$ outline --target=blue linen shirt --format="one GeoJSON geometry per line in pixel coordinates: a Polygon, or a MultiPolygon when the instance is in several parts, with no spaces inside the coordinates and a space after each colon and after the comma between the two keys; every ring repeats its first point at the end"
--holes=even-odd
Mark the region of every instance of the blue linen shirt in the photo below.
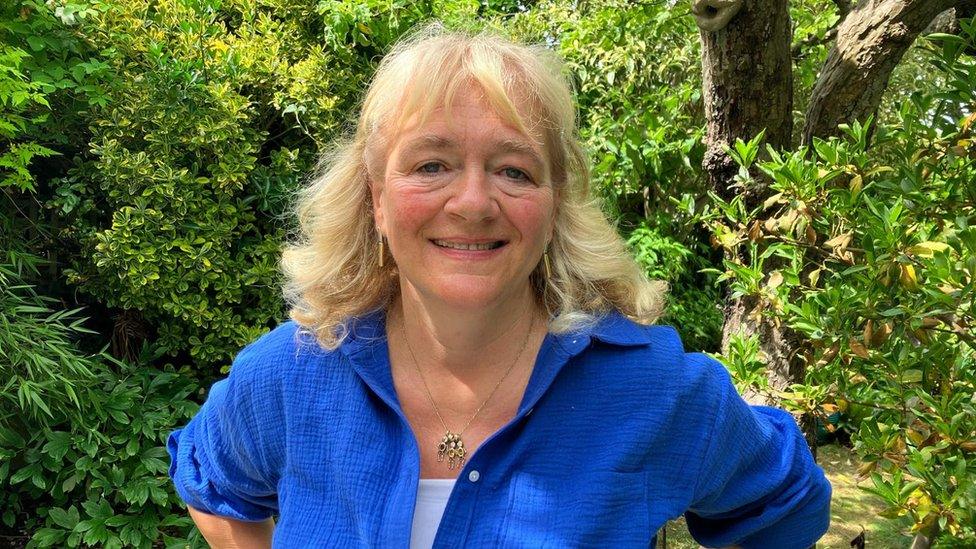
{"type": "MultiPolygon", "coordinates": [[[[723,366],[704,354],[684,352],[675,330],[665,326],[640,326],[613,312],[588,328],[571,333],[546,335],[516,416],[475,450],[461,471],[437,531],[434,547],[648,547],[665,521],[686,514],[689,531],[704,546],[808,548],[828,529],[831,487],[815,463],[791,415],[774,408],[748,406],[737,394],[723,366]]],[[[227,379],[215,383],[197,416],[169,437],[170,473],[180,496],[195,509],[244,521],[260,521],[277,514],[274,547],[408,547],[420,471],[418,446],[399,404],[391,375],[383,314],[374,312],[351,323],[349,336],[335,352],[324,351],[292,321],[283,324],[239,352],[227,379]]]]}

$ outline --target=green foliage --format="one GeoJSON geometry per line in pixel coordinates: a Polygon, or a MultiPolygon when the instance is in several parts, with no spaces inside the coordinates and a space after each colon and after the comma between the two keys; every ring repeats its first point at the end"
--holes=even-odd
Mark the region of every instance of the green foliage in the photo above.
{"type": "Polygon", "coordinates": [[[605,205],[613,214],[646,213],[643,203],[648,200],[652,208],[666,210],[672,208],[670,197],[679,197],[684,193],[702,194],[698,171],[702,155],[703,119],[700,72],[687,69],[700,63],[697,30],[685,4],[672,7],[656,2],[635,3],[618,1],[587,3],[576,6],[556,1],[543,3],[516,21],[520,33],[529,39],[552,42],[565,60],[576,84],[583,138],[594,161],[595,189],[606,198],[605,205]]]}
{"type": "MultiPolygon", "coordinates": [[[[0,480],[4,485],[4,520],[10,527],[19,518],[33,535],[29,547],[77,547],[83,545],[102,547],[151,547],[154,540],[163,540],[167,545],[186,544],[193,524],[185,513],[167,475],[168,461],[164,439],[175,426],[185,423],[198,407],[187,397],[196,391],[196,381],[189,373],[125,365],[102,357],[94,370],[95,376],[81,396],[82,407],[69,418],[57,417],[32,426],[30,430],[3,429],[0,450],[6,458],[0,480]]],[[[200,539],[194,535],[188,541],[200,546],[200,539]]]]}
{"type": "Polygon", "coordinates": [[[74,248],[67,280],[111,308],[135,311],[156,333],[153,349],[174,356],[188,355],[199,367],[226,364],[234,352],[285,315],[277,281],[278,250],[287,230],[283,223],[289,198],[323,147],[348,128],[348,121],[376,61],[395,39],[439,10],[449,20],[481,8],[468,2],[445,3],[356,1],[348,2],[163,1],[148,10],[140,3],[112,0],[92,4],[78,29],[99,59],[87,65],[99,67],[101,98],[84,116],[89,130],[87,151],[65,176],[54,181],[52,206],[60,210],[70,228],[62,232],[74,248]]]}
{"type": "Polygon", "coordinates": [[[794,109],[795,117],[793,142],[797,143],[805,121],[804,117],[812,91],[833,41],[834,31],[839,21],[838,5],[834,1],[816,0],[797,0],[790,2],[790,15],[793,25],[792,55],[794,62],[793,75],[794,109]]]}
{"type": "Polygon", "coordinates": [[[722,300],[720,290],[714,283],[714,277],[708,277],[699,273],[708,263],[699,253],[674,238],[663,234],[660,228],[664,223],[654,226],[643,220],[628,235],[627,243],[633,251],[636,259],[651,279],[667,281],[671,289],[663,321],[673,325],[678,329],[686,348],[697,350],[717,350],[723,318],[719,305],[722,300]]]}
{"type": "Polygon", "coordinates": [[[699,34],[686,4],[671,6],[658,2],[624,2],[614,1],[572,5],[557,1],[544,2],[512,20],[517,34],[527,40],[552,44],[565,60],[575,85],[580,109],[581,135],[593,161],[593,184],[607,212],[620,220],[621,231],[651,277],[668,281],[671,289],[665,321],[678,326],[687,348],[716,350],[723,316],[718,308],[722,296],[713,279],[698,273],[711,265],[711,253],[702,247],[697,215],[706,197],[705,184],[700,175],[704,130],[700,72],[687,69],[699,65],[699,34]]]}
{"type": "MultiPolygon", "coordinates": [[[[196,380],[186,372],[127,366],[102,354],[88,355],[77,350],[77,336],[94,333],[82,326],[86,319],[78,316],[78,310],[52,310],[54,300],[38,295],[28,281],[38,276],[39,257],[10,250],[0,268],[0,375],[4,381],[0,396],[0,520],[8,528],[18,527],[34,533],[30,547],[127,546],[150,547],[153,540],[185,541],[191,529],[167,476],[165,435],[190,417],[197,406],[186,398],[197,389],[196,380]]],[[[9,234],[0,233],[7,243],[9,234]]]]}
{"type": "Polygon", "coordinates": [[[92,381],[92,359],[77,354],[72,339],[75,334],[89,331],[81,326],[85,319],[77,317],[78,309],[54,311],[50,308],[52,299],[38,295],[30,285],[25,284],[21,276],[24,269],[36,270],[37,258],[10,252],[7,261],[0,265],[0,324],[0,376],[4,381],[0,395],[0,429],[10,429],[13,422],[20,422],[24,430],[28,424],[53,419],[56,411],[77,410],[81,405],[78,396],[79,386],[92,381]]]}
{"type": "MultiPolygon", "coordinates": [[[[193,414],[199,384],[283,315],[276,264],[291,195],[331,140],[346,131],[377,60],[398,37],[433,17],[455,27],[492,27],[553,47],[565,58],[579,97],[581,134],[594,161],[594,187],[647,273],[671,284],[671,300],[665,321],[677,325],[688,349],[717,350],[723,319],[719,306],[727,289],[758,304],[752,313],[785,324],[803,338],[809,378],[780,396],[792,409],[824,415],[843,409],[874,491],[890,503],[890,515],[910,515],[920,530],[938,525],[963,539],[974,539],[973,343],[974,201],[974,100],[973,27],[967,24],[963,37],[934,36],[930,47],[914,48],[895,75],[874,135],[854,124],[844,139],[815,142],[811,151],[765,152],[760,138],[733,146],[743,183],[758,175],[771,181],[772,197],[758,210],[710,195],[700,169],[704,132],[698,33],[686,3],[438,0],[421,1],[163,0],[149,4],[127,0],[16,0],[0,5],[0,245],[5,260],[0,267],[0,518],[7,527],[26,528],[34,546],[202,545],[168,483],[162,437],[193,414]],[[114,315],[121,311],[146,323],[140,357],[124,363],[103,354],[114,315]],[[87,300],[92,321],[81,318],[77,297],[87,300]],[[920,74],[933,83],[927,93],[916,93],[920,74]],[[738,251],[716,268],[721,250],[738,251]]],[[[826,38],[837,20],[836,5],[825,0],[793,1],[796,109],[802,111],[828,47],[826,38]]],[[[758,340],[732,337],[723,359],[743,390],[768,392],[758,340]]]]}
{"type": "MultiPolygon", "coordinates": [[[[872,476],[872,491],[891,505],[886,516],[910,515],[917,530],[972,537],[976,496],[976,342],[971,331],[976,319],[973,287],[976,270],[976,146],[974,142],[976,95],[976,61],[962,53],[976,43],[973,23],[967,23],[963,37],[936,36],[929,55],[933,66],[942,73],[949,89],[913,93],[891,116],[894,124],[876,126],[872,144],[868,124],[845,127],[845,138],[814,142],[813,149],[782,153],[768,149],[769,160],[754,165],[769,180],[772,194],[757,210],[747,212],[741,201],[717,202],[710,219],[715,239],[724,248],[741,252],[726,259],[721,276],[737,295],[752,297],[758,305],[751,313],[787,325],[803,337],[802,351],[808,370],[806,382],[781,395],[786,406],[822,414],[857,407],[862,418],[853,442],[865,463],[861,473],[872,476]]],[[[760,142],[738,143],[731,152],[742,166],[738,177],[750,179],[760,142]]]]}
{"type": "Polygon", "coordinates": [[[728,346],[728,350],[721,354],[712,355],[717,359],[728,369],[741,395],[749,392],[762,393],[769,390],[769,381],[766,371],[766,362],[760,347],[758,335],[745,336],[741,334],[731,334],[728,346]]]}
{"type": "Polygon", "coordinates": [[[32,107],[49,105],[38,83],[28,80],[21,70],[24,60],[29,54],[21,49],[0,44],[0,110],[0,137],[11,141],[8,149],[0,154],[0,187],[15,187],[23,191],[32,190],[34,186],[34,176],[28,169],[34,157],[46,157],[57,153],[32,141],[20,142],[12,141],[28,131],[30,125],[42,121],[43,117],[28,117],[32,107]]]}

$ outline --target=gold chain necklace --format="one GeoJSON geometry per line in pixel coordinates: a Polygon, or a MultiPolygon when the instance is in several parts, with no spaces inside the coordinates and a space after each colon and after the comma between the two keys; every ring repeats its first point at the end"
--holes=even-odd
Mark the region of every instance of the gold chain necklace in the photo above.
{"type": "Polygon", "coordinates": [[[452,470],[458,467],[463,467],[466,459],[467,451],[461,438],[463,433],[486,405],[518,362],[526,347],[535,323],[534,315],[531,319],[529,329],[515,359],[487,397],[464,426],[456,433],[452,432],[447,426],[436,404],[433,399],[427,383],[420,369],[419,364],[407,337],[405,316],[402,320],[402,336],[424,388],[427,398],[444,429],[445,433],[437,447],[437,462],[443,462],[446,456],[448,463],[448,468],[452,470]]]}

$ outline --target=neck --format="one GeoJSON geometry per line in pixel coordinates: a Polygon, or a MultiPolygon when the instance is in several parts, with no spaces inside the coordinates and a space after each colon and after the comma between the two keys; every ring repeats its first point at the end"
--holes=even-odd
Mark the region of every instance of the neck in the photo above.
{"type": "Polygon", "coordinates": [[[475,376],[488,370],[496,370],[498,359],[511,360],[515,351],[524,344],[531,325],[534,332],[545,325],[544,316],[536,302],[531,288],[527,286],[520,292],[493,305],[472,310],[460,310],[424,300],[406,284],[392,307],[391,331],[400,331],[400,337],[406,336],[409,346],[425,364],[426,369],[448,371],[459,378],[475,376]]]}

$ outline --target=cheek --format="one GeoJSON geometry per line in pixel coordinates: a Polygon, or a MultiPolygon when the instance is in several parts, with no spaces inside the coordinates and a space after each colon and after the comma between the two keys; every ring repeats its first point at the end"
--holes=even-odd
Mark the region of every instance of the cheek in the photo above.
{"type": "Polygon", "coordinates": [[[396,232],[405,233],[410,233],[421,227],[435,216],[439,209],[435,200],[420,193],[395,193],[388,198],[386,211],[390,228],[396,232]]]}
{"type": "Polygon", "coordinates": [[[533,241],[546,243],[550,236],[554,220],[553,205],[550,199],[524,203],[512,211],[513,221],[520,229],[525,237],[533,241]]]}

